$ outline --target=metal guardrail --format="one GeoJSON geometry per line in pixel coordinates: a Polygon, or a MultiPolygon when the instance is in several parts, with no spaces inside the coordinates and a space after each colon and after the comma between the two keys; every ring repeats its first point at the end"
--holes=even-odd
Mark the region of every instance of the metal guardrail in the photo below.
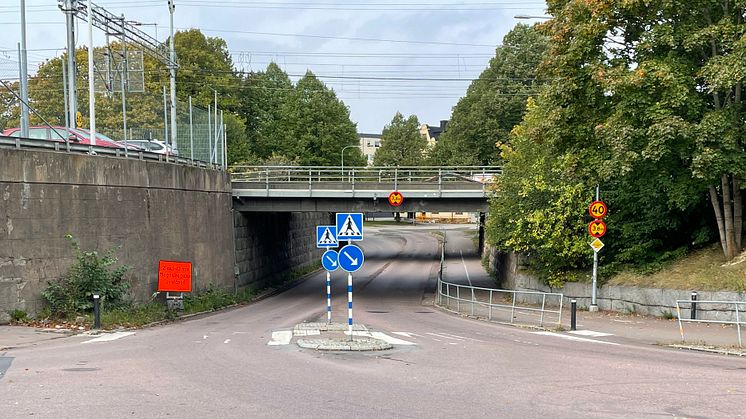
{"type": "Polygon", "coordinates": [[[503,319],[509,315],[508,323],[514,324],[521,315],[523,320],[517,323],[537,323],[543,328],[547,314],[551,317],[556,316],[556,324],[558,328],[562,323],[562,309],[564,298],[563,293],[550,293],[531,291],[505,290],[461,285],[443,281],[443,270],[445,259],[445,232],[444,234],[441,250],[440,266],[438,276],[436,304],[451,312],[486,318],[491,321],[503,319]],[[558,306],[557,310],[548,308],[558,306]],[[528,300],[535,304],[527,303],[528,300]],[[468,307],[467,311],[461,310],[468,307]]]}
{"type": "MultiPolygon", "coordinates": [[[[704,300],[677,300],[676,305],[679,328],[682,340],[684,342],[685,338],[683,323],[690,323],[713,324],[735,325],[737,334],[738,346],[743,347],[742,342],[741,325],[746,325],[746,322],[741,320],[741,315],[746,312],[745,310],[738,307],[741,305],[746,307],[746,301],[726,301],[704,300]],[[735,314],[735,321],[729,320],[707,320],[692,318],[687,319],[681,317],[681,304],[690,304],[690,308],[694,303],[698,308],[702,305],[715,305],[714,310],[733,311],[735,314]],[[727,307],[732,306],[734,310],[721,309],[716,306],[722,306],[727,307]]],[[[711,307],[710,312],[714,309],[711,307]]]]}
{"type": "Polygon", "coordinates": [[[462,166],[440,167],[427,166],[417,167],[342,167],[317,166],[231,166],[230,171],[234,187],[250,193],[263,191],[268,197],[272,192],[280,194],[284,191],[290,191],[294,194],[306,193],[310,195],[319,191],[348,191],[355,197],[357,191],[373,191],[380,192],[396,190],[416,191],[433,196],[441,196],[445,193],[454,194],[460,192],[482,195],[486,194],[488,184],[503,172],[500,167],[484,166],[462,166]]]}
{"type": "Polygon", "coordinates": [[[203,168],[222,169],[219,165],[212,164],[196,160],[175,156],[164,155],[142,150],[127,150],[123,148],[117,148],[96,146],[67,142],[0,136],[0,148],[7,148],[37,150],[41,150],[105,156],[172,163],[199,167],[203,168]]]}

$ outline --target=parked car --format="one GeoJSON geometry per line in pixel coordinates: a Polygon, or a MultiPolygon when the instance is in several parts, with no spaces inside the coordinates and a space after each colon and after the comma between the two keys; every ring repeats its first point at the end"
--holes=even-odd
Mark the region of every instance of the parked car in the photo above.
{"type": "Polygon", "coordinates": [[[177,154],[172,146],[160,140],[141,140],[128,140],[128,144],[132,144],[138,146],[144,150],[152,152],[157,154],[161,154],[165,155],[172,156],[177,154]]]}
{"type": "MultiPolygon", "coordinates": [[[[34,139],[45,140],[57,142],[65,142],[65,138],[75,144],[90,145],[90,132],[84,129],[68,128],[60,126],[33,126],[29,128],[29,138],[34,139]]],[[[123,143],[114,140],[100,133],[96,133],[96,146],[115,148],[125,148],[123,143]]],[[[12,128],[4,130],[2,135],[9,137],[20,137],[21,132],[20,128],[12,128]]],[[[141,149],[135,145],[128,145],[128,150],[140,151],[141,149]]]]}

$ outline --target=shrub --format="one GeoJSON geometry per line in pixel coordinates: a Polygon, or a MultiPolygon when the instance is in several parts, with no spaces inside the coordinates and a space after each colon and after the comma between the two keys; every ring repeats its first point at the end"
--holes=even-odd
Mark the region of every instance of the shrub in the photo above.
{"type": "Polygon", "coordinates": [[[66,237],[71,243],[75,254],[76,260],[63,279],[55,282],[50,282],[47,288],[41,294],[49,304],[52,315],[70,318],[79,313],[92,310],[93,306],[93,295],[97,293],[109,308],[121,307],[124,303],[124,299],[129,288],[129,284],[123,279],[130,266],[115,266],[119,261],[114,254],[116,248],[111,249],[102,255],[95,251],[83,251],[76,240],[68,234],[66,237]]]}
{"type": "Polygon", "coordinates": [[[15,322],[24,322],[28,317],[26,311],[18,309],[16,309],[10,313],[12,321],[15,322]]]}

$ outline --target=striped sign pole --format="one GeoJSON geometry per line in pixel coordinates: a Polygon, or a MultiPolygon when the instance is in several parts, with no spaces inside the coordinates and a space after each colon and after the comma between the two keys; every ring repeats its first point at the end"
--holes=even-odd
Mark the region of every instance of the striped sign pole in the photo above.
{"type": "Polygon", "coordinates": [[[331,294],[330,277],[330,273],[328,270],[326,273],[326,282],[327,304],[327,324],[331,324],[332,307],[331,306],[331,294]]]}
{"type": "Polygon", "coordinates": [[[352,335],[353,329],[353,322],[352,299],[352,274],[348,272],[348,328],[350,339],[351,341],[354,336],[352,335]]]}

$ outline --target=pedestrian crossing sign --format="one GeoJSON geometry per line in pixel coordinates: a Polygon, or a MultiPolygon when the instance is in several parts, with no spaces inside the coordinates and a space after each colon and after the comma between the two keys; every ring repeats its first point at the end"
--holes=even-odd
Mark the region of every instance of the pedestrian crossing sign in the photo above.
{"type": "Polygon", "coordinates": [[[317,226],[316,232],[317,232],[316,236],[317,240],[316,240],[318,248],[330,248],[338,246],[338,241],[336,235],[337,230],[335,226],[317,226]]]}
{"type": "Polygon", "coordinates": [[[363,213],[336,213],[336,222],[337,238],[338,240],[359,241],[363,240],[363,213]]]}

